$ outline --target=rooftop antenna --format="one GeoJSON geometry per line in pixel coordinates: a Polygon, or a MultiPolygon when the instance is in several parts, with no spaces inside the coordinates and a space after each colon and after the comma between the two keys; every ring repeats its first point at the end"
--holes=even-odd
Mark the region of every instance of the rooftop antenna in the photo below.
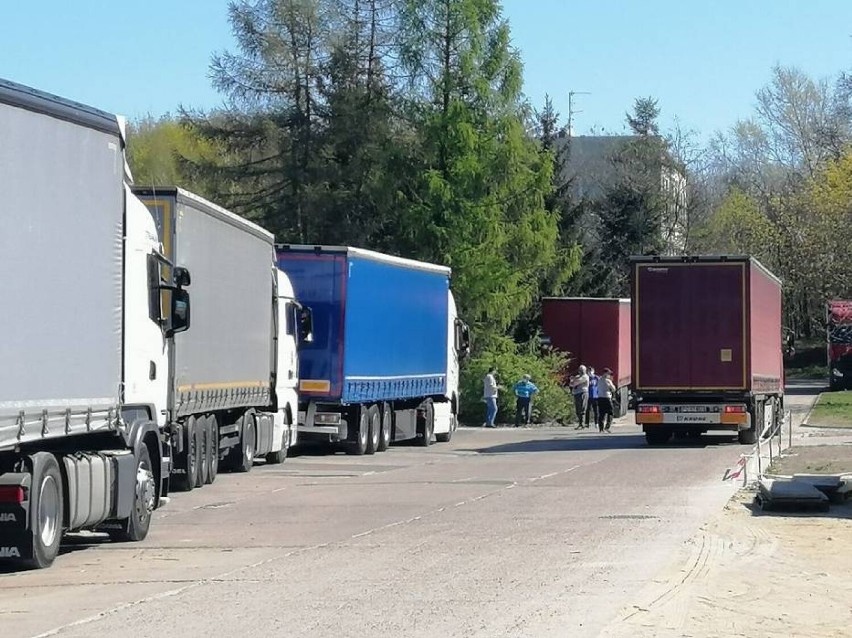
{"type": "Polygon", "coordinates": [[[574,96],[579,95],[591,95],[591,92],[579,91],[569,91],[568,96],[568,119],[567,123],[568,135],[569,139],[573,134],[573,116],[576,114],[584,112],[579,110],[574,110],[574,96]]]}

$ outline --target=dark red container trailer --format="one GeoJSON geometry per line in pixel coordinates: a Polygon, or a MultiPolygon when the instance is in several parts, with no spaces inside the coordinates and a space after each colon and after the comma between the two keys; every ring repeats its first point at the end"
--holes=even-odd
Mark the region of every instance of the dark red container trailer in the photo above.
{"type": "Polygon", "coordinates": [[[852,301],[846,300],[828,301],[827,308],[828,365],[830,390],[852,389],[852,301]]]}
{"type": "Polygon", "coordinates": [[[627,411],[631,378],[631,333],[630,300],[613,298],[581,298],[549,297],[542,300],[542,325],[544,334],[556,350],[570,354],[569,373],[574,375],[579,365],[592,366],[599,372],[608,367],[613,371],[613,380],[617,387],[616,416],[623,416],[627,411]]]}
{"type": "Polygon", "coordinates": [[[709,430],[728,430],[737,432],[741,443],[753,443],[764,428],[780,421],[783,411],[784,374],[782,369],[781,281],[752,257],[729,257],[633,258],[632,263],[633,386],[636,403],[636,421],[642,426],[649,444],[665,443],[672,435],[699,435],[709,430]]]}

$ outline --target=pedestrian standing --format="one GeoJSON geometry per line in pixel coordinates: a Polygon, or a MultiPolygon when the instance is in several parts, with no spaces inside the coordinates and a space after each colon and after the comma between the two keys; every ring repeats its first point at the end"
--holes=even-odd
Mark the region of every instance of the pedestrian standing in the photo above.
{"type": "Polygon", "coordinates": [[[515,384],[514,389],[516,397],[516,406],[515,427],[519,427],[522,425],[529,425],[531,418],[531,413],[532,397],[540,390],[532,383],[530,375],[525,374],[521,380],[515,384]]]}
{"type": "Polygon", "coordinates": [[[590,380],[585,366],[580,364],[577,375],[571,378],[570,385],[573,397],[575,410],[578,424],[575,429],[580,429],[584,427],[584,420],[588,406],[589,394],[589,386],[590,380]]]}
{"type": "Polygon", "coordinates": [[[486,405],[486,419],[483,427],[490,428],[495,427],[495,422],[498,410],[498,397],[499,389],[496,377],[497,369],[492,366],[488,371],[483,382],[484,389],[483,394],[483,399],[486,405]]]}
{"type": "Polygon", "coordinates": [[[612,399],[615,392],[616,388],[611,379],[612,372],[609,368],[605,368],[597,383],[598,395],[598,427],[600,432],[605,432],[609,433],[613,418],[613,406],[612,399]]]}
{"type": "Polygon", "coordinates": [[[589,366],[588,370],[589,378],[589,398],[585,415],[585,427],[588,429],[591,423],[597,424],[598,420],[598,391],[597,386],[599,378],[593,367],[589,366]]]}

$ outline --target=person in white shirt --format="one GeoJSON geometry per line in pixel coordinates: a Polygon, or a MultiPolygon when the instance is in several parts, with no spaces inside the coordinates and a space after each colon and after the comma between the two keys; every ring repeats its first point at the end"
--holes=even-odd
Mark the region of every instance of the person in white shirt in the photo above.
{"type": "Polygon", "coordinates": [[[496,375],[497,371],[495,367],[491,367],[485,377],[483,383],[484,388],[483,395],[483,399],[486,405],[486,420],[483,427],[491,428],[495,427],[495,422],[498,410],[497,403],[499,387],[496,380],[496,375]]]}
{"type": "Polygon", "coordinates": [[[580,364],[577,374],[570,379],[570,386],[574,401],[574,405],[578,423],[576,429],[580,429],[584,427],[584,421],[587,409],[589,397],[589,378],[586,367],[580,364]]]}
{"type": "Polygon", "coordinates": [[[613,418],[613,407],[612,398],[617,389],[611,379],[612,373],[611,369],[605,368],[599,377],[597,386],[598,392],[598,427],[600,432],[605,432],[609,433],[613,418]]]}

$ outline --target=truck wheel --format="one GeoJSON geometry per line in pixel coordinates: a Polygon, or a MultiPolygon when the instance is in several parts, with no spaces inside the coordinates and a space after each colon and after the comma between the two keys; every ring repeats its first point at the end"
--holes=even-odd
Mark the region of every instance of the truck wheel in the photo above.
{"type": "Polygon", "coordinates": [[[215,415],[212,414],[205,417],[205,425],[208,437],[207,454],[207,464],[208,470],[206,484],[212,484],[218,475],[219,457],[219,445],[218,422],[215,415]]]}
{"type": "Polygon", "coordinates": [[[234,468],[236,472],[249,472],[253,467],[256,444],[256,433],[255,429],[254,418],[251,413],[246,413],[241,419],[242,423],[240,445],[233,449],[239,450],[240,456],[234,468]]]}
{"type": "Polygon", "coordinates": [[[62,534],[63,516],[63,484],[58,463],[54,455],[44,452],[31,455],[33,470],[31,504],[31,532],[33,536],[33,548],[32,557],[23,561],[26,566],[36,569],[49,567],[58,554],[62,534]]]}
{"type": "Polygon", "coordinates": [[[369,421],[367,409],[363,406],[357,407],[358,421],[358,427],[356,431],[354,440],[350,441],[347,447],[347,454],[354,455],[360,456],[365,454],[367,449],[369,436],[369,421]]]}
{"type": "Polygon", "coordinates": [[[136,468],[134,501],[130,517],[122,522],[122,528],[118,530],[110,530],[109,535],[112,540],[120,542],[137,542],[143,540],[148,534],[156,498],[156,489],[152,467],[150,452],[146,444],[142,442],[137,459],[136,468]]]}
{"type": "Polygon", "coordinates": [[[423,411],[422,426],[417,429],[420,430],[420,437],[417,441],[419,446],[423,447],[427,447],[431,445],[434,428],[434,407],[431,400],[427,400],[424,407],[423,411]]]}
{"type": "Polygon", "coordinates": [[[667,429],[653,429],[645,432],[646,443],[653,446],[662,445],[668,442],[672,435],[672,431],[667,429]]]}
{"type": "Polygon", "coordinates": [[[621,418],[627,415],[630,401],[629,392],[629,388],[626,386],[622,386],[618,391],[618,398],[615,403],[615,418],[621,418]]]}
{"type": "Polygon", "coordinates": [[[209,474],[208,453],[207,454],[208,440],[207,422],[205,417],[198,417],[195,424],[196,454],[196,470],[195,487],[200,488],[207,482],[209,474]]]}
{"type": "Polygon", "coordinates": [[[383,403],[381,409],[381,431],[377,451],[381,452],[387,450],[391,442],[392,436],[393,412],[389,403],[383,403]]]}
{"type": "Polygon", "coordinates": [[[281,448],[279,451],[268,453],[265,458],[268,464],[275,465],[283,463],[286,459],[289,451],[290,435],[290,419],[286,412],[284,416],[285,426],[284,431],[282,435],[281,448]]]}
{"type": "Polygon", "coordinates": [[[381,433],[381,417],[378,405],[371,405],[367,410],[367,416],[369,424],[369,435],[365,452],[368,456],[374,454],[378,449],[381,433]]]}
{"type": "Polygon", "coordinates": [[[445,433],[436,434],[435,437],[437,442],[445,443],[450,442],[457,425],[457,416],[455,412],[455,407],[453,407],[451,414],[451,420],[449,432],[445,433]]]}
{"type": "Polygon", "coordinates": [[[744,430],[739,430],[737,436],[739,444],[748,445],[752,445],[756,443],[757,439],[757,432],[754,424],[750,429],[744,430]]]}
{"type": "Polygon", "coordinates": [[[191,417],[183,424],[182,433],[184,445],[184,451],[179,458],[179,465],[185,472],[176,474],[172,478],[172,483],[177,491],[191,491],[195,486],[195,479],[197,475],[196,437],[195,435],[196,421],[195,417],[191,417]]]}

